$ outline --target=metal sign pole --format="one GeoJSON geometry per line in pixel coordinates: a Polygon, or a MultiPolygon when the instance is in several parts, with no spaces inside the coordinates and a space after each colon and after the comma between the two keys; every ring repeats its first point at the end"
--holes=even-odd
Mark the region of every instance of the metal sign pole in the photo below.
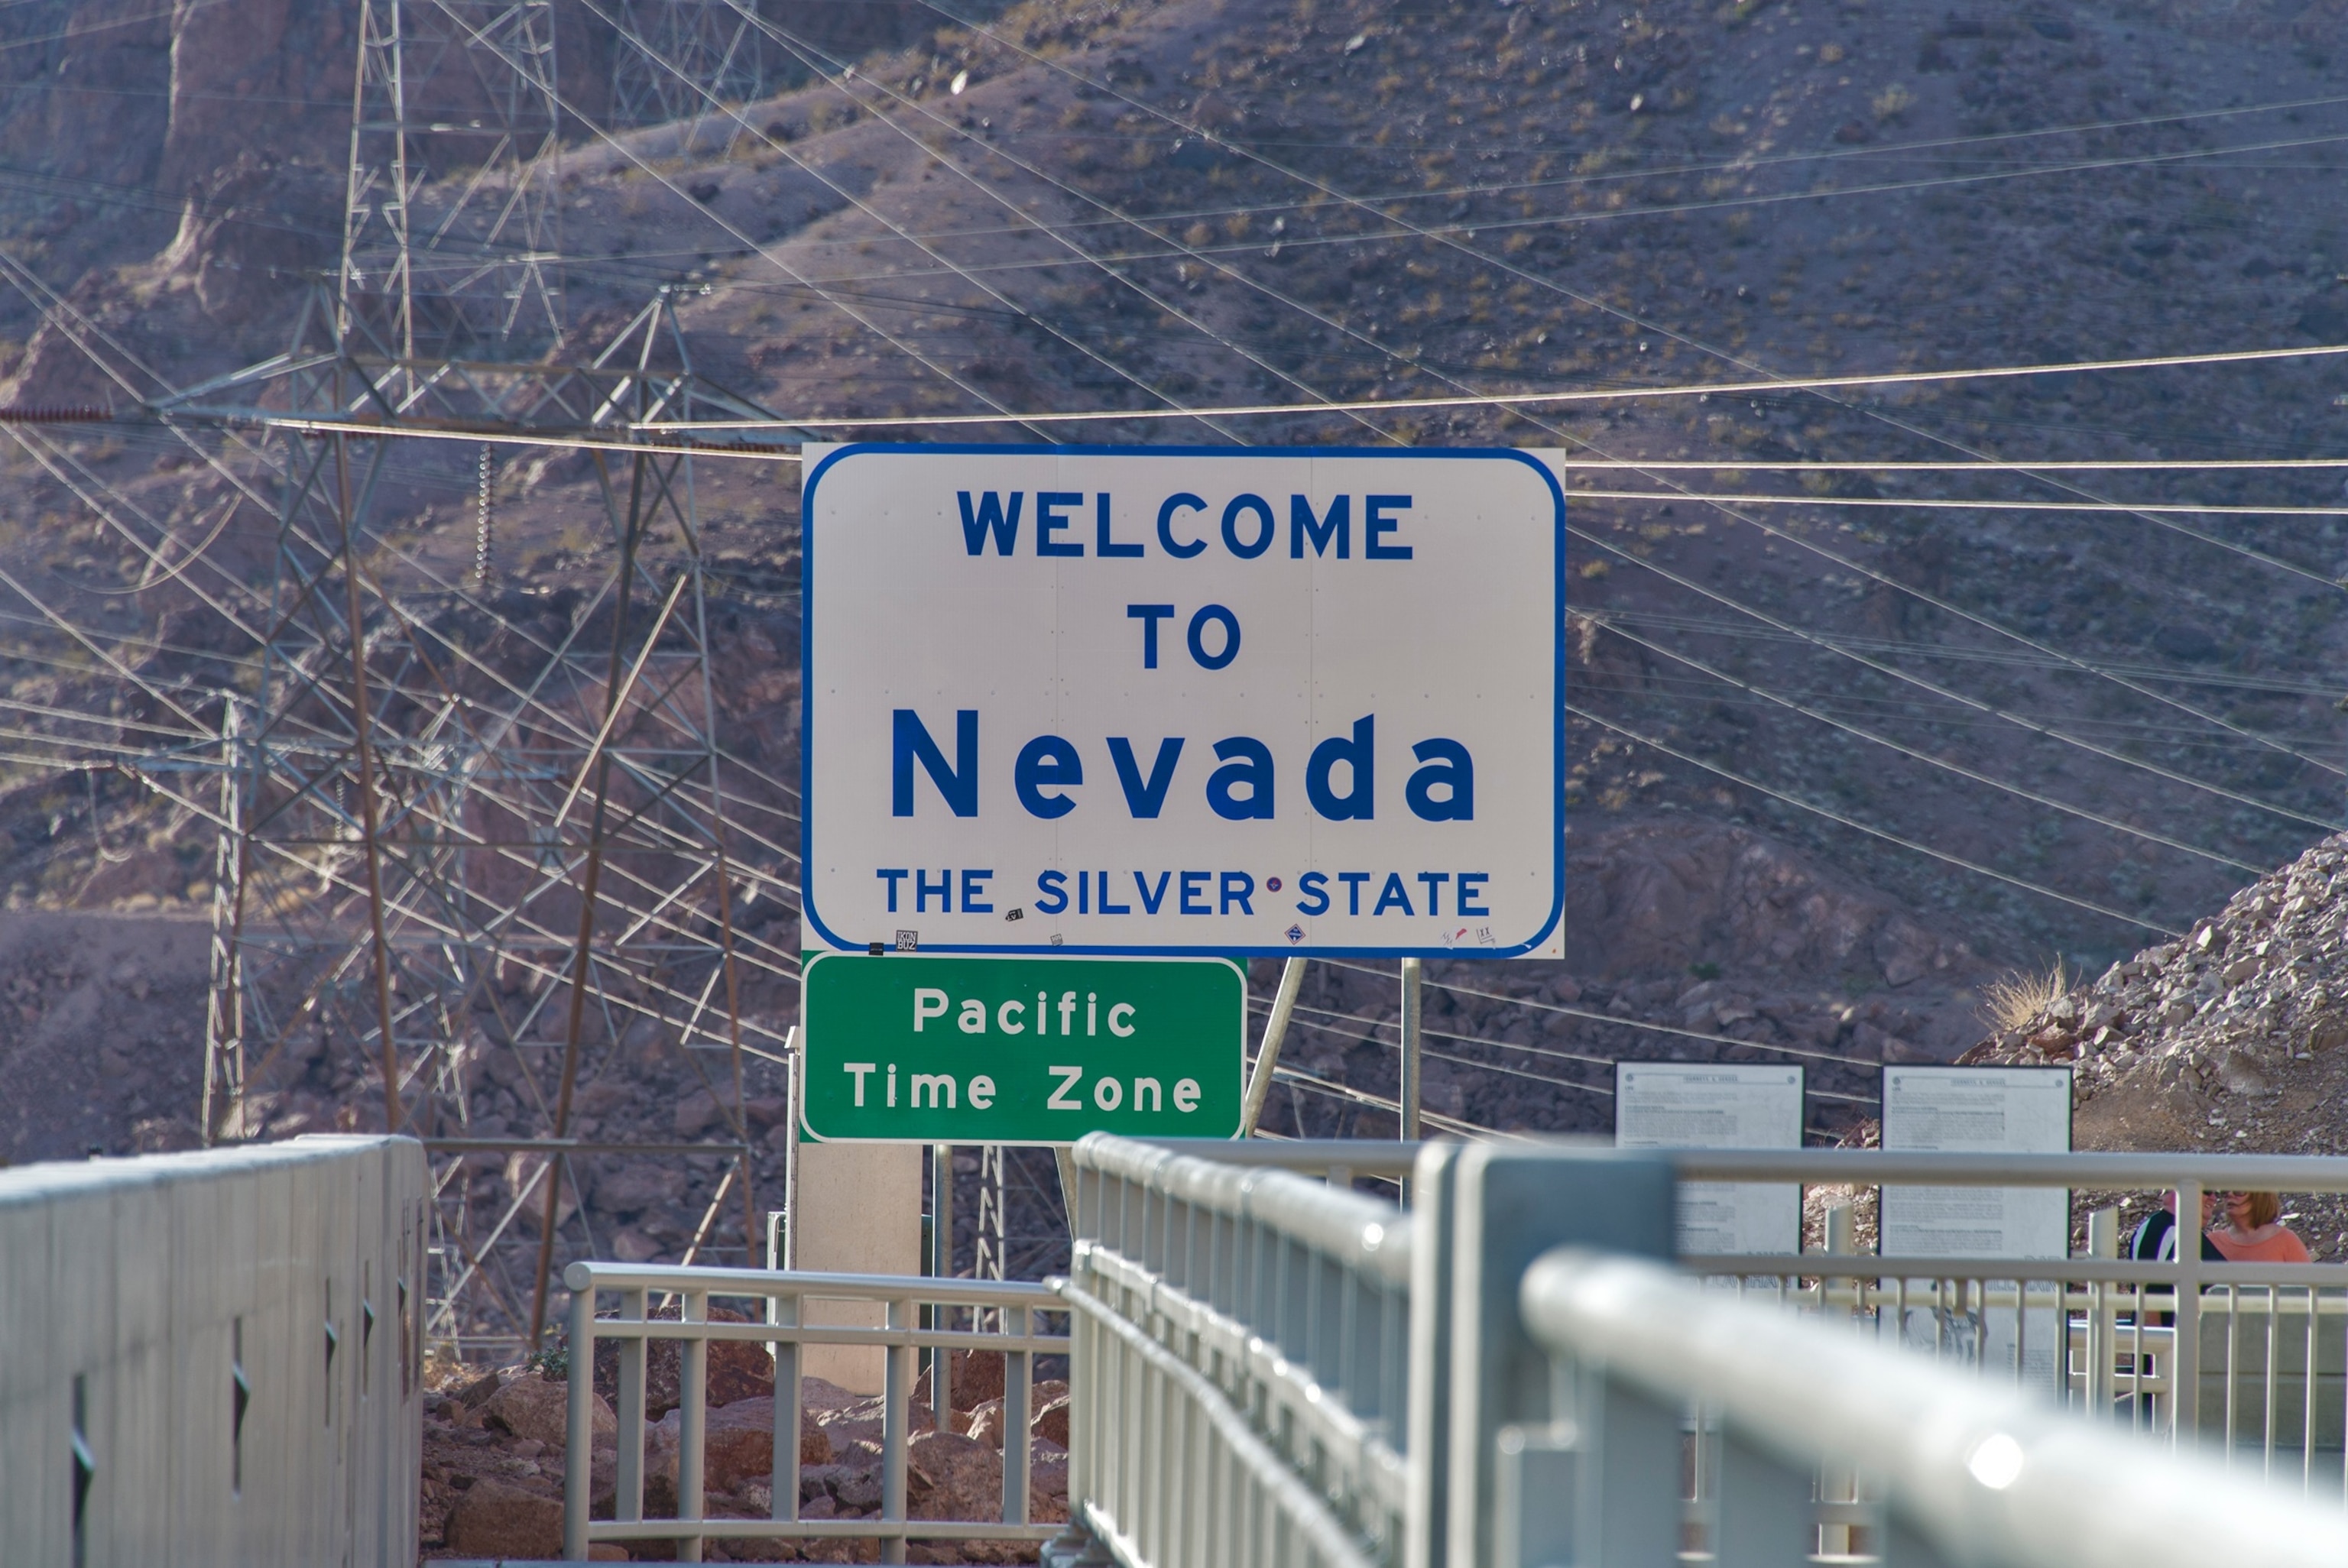
{"type": "Polygon", "coordinates": [[[1406,957],[1401,961],[1401,1078],[1399,1090],[1400,1137],[1405,1142],[1417,1142],[1421,1136],[1422,1030],[1422,959],[1406,957]]]}
{"type": "Polygon", "coordinates": [[[1244,1094],[1241,1132],[1242,1137],[1254,1136],[1273,1079],[1296,999],[1300,991],[1307,960],[1298,956],[1286,958],[1277,990],[1244,1094]]]}

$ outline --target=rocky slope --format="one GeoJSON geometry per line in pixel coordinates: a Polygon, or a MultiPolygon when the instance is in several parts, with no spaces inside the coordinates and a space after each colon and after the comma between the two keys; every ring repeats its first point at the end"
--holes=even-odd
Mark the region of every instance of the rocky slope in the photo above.
{"type": "MultiPolygon", "coordinates": [[[[700,364],[781,410],[875,421],[909,413],[1522,389],[2314,343],[2348,336],[2348,237],[2329,214],[2343,129],[2340,0],[2035,7],[1978,0],[1927,8],[1532,0],[1494,7],[1033,0],[995,15],[889,11],[905,32],[826,37],[813,8],[771,8],[791,73],[770,98],[687,125],[616,124],[595,43],[563,41],[572,119],[560,178],[574,343],[589,353],[659,284],[688,284],[679,320],[700,364]]],[[[1574,506],[1570,625],[1572,947],[1565,965],[1439,966],[1429,1103],[1479,1126],[1602,1128],[1606,1066],[1622,1054],[1809,1051],[1820,1132],[1842,1130],[1873,1098],[1869,1061],[1949,1056],[1972,1038],[1982,981],[2054,949],[2096,972],[2324,833],[2337,803],[2341,518],[1944,510],[1928,500],[2062,499],[2071,480],[1770,470],[1798,460],[2288,456],[2336,447],[2335,370],[2290,363],[1859,395],[1786,392],[1648,406],[1412,414],[1384,424],[1405,440],[1564,445],[1582,461],[1574,506]]],[[[179,383],[276,347],[297,278],[337,245],[349,31],[330,41],[335,6],[222,0],[161,17],[46,0],[8,13],[12,157],[28,182],[0,190],[0,242],[107,333],[179,383]],[[204,116],[278,95],[286,114],[204,116]]],[[[125,423],[0,438],[1,689],[15,733],[88,743],[92,767],[62,774],[0,759],[0,884],[12,908],[202,916],[211,896],[210,834],[160,805],[108,750],[212,724],[253,675],[250,624],[267,602],[273,513],[165,432],[125,423]]],[[[472,452],[401,452],[378,492],[382,558],[490,660],[505,657],[496,617],[561,633],[607,557],[585,466],[559,456],[499,463],[496,591],[448,610],[474,559],[472,452]]],[[[797,497],[788,475],[710,460],[696,471],[712,580],[730,743],[781,777],[796,767],[797,497]]],[[[1394,1080],[1390,979],[1319,968],[1293,1060],[1327,1089],[1278,1104],[1296,1129],[1374,1129],[1394,1080]]],[[[690,1061],[613,1059],[593,1116],[608,1136],[673,1135],[708,1090],[690,1061]]],[[[2250,507],[2332,501],[2333,476],[2214,471],[2093,478],[2128,500],[2250,507]]],[[[72,335],[10,303],[0,396],[76,399],[102,390],[72,335]]],[[[588,1203],[598,1237],[675,1254],[715,1178],[685,1167],[679,1188],[588,1203]]],[[[372,1114],[364,1066],[322,1051],[271,1087],[270,1130],[372,1114]]],[[[486,1041],[468,1060],[468,1116],[517,1132],[540,1126],[543,1061],[486,1041]]],[[[1253,440],[1374,440],[1360,422],[1313,416],[1245,426],[1253,440]]],[[[194,1015],[136,1054],[159,1086],[181,1071],[194,1015]]],[[[464,1178],[485,1214],[526,1171],[484,1157],[464,1178]]],[[[19,1153],[53,1151],[70,1118],[32,1115],[19,1153]]],[[[1102,437],[1223,439],[1181,424],[1097,430],[1102,437]]],[[[114,1122],[82,1143],[138,1137],[127,1096],[114,1122]]]]}
{"type": "MultiPolygon", "coordinates": [[[[2348,834],[2327,838],[2288,865],[2250,885],[2180,939],[2146,948],[1964,1053],[1963,1062],[2077,1063],[2075,1138],[2081,1148],[2348,1154],[2348,1122],[2340,1112],[2348,1088],[2348,834]]],[[[2335,1198],[2293,1198],[2297,1229],[2324,1256],[2348,1255],[2348,1205],[2335,1198]]]]}
{"type": "MultiPolygon", "coordinates": [[[[560,1556],[568,1367],[558,1352],[548,1364],[485,1370],[442,1366],[427,1398],[421,1529],[425,1559],[545,1559],[560,1556]]],[[[927,1373],[912,1396],[916,1428],[907,1444],[908,1512],[918,1520],[992,1522],[1000,1518],[1004,1407],[1001,1358],[964,1355],[955,1367],[956,1409],[942,1426],[929,1419],[927,1373]]],[[[770,1518],[774,1417],[770,1365],[761,1347],[713,1346],[704,1453],[705,1518],[770,1518]]],[[[801,1387],[799,1519],[851,1521],[880,1511],[881,1403],[811,1377],[801,1387]]],[[[1044,1379],[1032,1389],[1030,1498],[1033,1519],[1047,1523],[1066,1518],[1066,1385],[1044,1379]]],[[[667,1393],[662,1398],[658,1350],[650,1369],[645,1440],[646,1516],[675,1517],[678,1442],[675,1350],[667,1355],[667,1393]]],[[[618,1436],[610,1373],[598,1372],[591,1465],[595,1518],[613,1518],[618,1436]]],[[[799,1546],[750,1542],[707,1543],[712,1561],[868,1562],[869,1544],[840,1541],[799,1546]]],[[[995,1542],[936,1541],[908,1545],[910,1563],[978,1564],[1033,1561],[1032,1550],[995,1542]]],[[[626,1551],[606,1544],[593,1549],[597,1560],[672,1561],[668,1543],[649,1543],[626,1551]]]]}

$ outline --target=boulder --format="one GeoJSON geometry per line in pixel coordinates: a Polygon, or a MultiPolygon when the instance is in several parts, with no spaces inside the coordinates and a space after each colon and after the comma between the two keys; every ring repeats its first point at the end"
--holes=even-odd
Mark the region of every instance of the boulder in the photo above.
{"type": "Polygon", "coordinates": [[[1065,1450],[1069,1442],[1069,1399],[1064,1394],[1039,1408],[1031,1424],[1031,1431],[1036,1439],[1048,1441],[1065,1450]]]}
{"type": "Polygon", "coordinates": [[[981,1442],[998,1451],[1003,1450],[1007,1424],[1007,1409],[1004,1399],[998,1398],[984,1401],[971,1412],[965,1434],[973,1440],[981,1442]]]}
{"type": "Polygon", "coordinates": [[[453,1397],[457,1402],[469,1409],[479,1409],[499,1391],[503,1382],[499,1371],[491,1369],[467,1382],[454,1391],[453,1397]]]}
{"type": "MultiPolygon", "coordinates": [[[[1004,1363],[1001,1352],[953,1352],[950,1392],[953,1408],[958,1411],[966,1411],[987,1400],[1004,1395],[1004,1363]]],[[[932,1373],[926,1368],[918,1375],[911,1399],[918,1419],[932,1407],[932,1373]]]]}
{"type": "MultiPolygon", "coordinates": [[[[550,1382],[533,1372],[511,1379],[491,1395],[482,1406],[483,1419],[525,1440],[535,1440],[548,1447],[560,1447],[566,1443],[569,1389],[568,1383],[550,1382]]],[[[616,1433],[616,1422],[609,1405],[599,1396],[592,1395],[592,1431],[596,1441],[613,1440],[616,1433]]]]}
{"type": "Polygon", "coordinates": [[[875,1398],[818,1411],[815,1417],[829,1435],[837,1450],[854,1441],[880,1445],[883,1433],[885,1401],[875,1398]]]}
{"type": "MultiPolygon", "coordinates": [[[[704,1447],[704,1488],[710,1493],[731,1491],[745,1481],[767,1479],[773,1471],[773,1401],[771,1396],[738,1401],[707,1413],[704,1447]]],[[[646,1472],[663,1477],[673,1491],[675,1481],[682,1413],[673,1410],[647,1430],[646,1472]]],[[[808,1411],[801,1410],[799,1462],[804,1466],[828,1465],[835,1456],[832,1440],[808,1411]]]]}
{"type": "Polygon", "coordinates": [[[480,1558],[560,1559],[562,1554],[562,1504],[558,1498],[530,1492],[486,1478],[476,1481],[459,1498],[448,1516],[444,1537],[447,1547],[463,1555],[480,1558]]]}
{"type": "Polygon", "coordinates": [[[914,1433],[907,1446],[909,1512],[918,1519],[986,1521],[1001,1517],[1002,1458],[983,1443],[946,1431],[929,1430],[914,1433]]]}
{"type": "Polygon", "coordinates": [[[694,1138],[721,1119],[721,1109],[716,1097],[706,1090],[701,1090],[685,1096],[678,1102],[674,1113],[673,1127],[678,1138],[694,1138]]]}
{"type": "MultiPolygon", "coordinates": [[[[706,1397],[713,1409],[772,1393],[772,1361],[765,1346],[755,1342],[713,1341],[708,1348],[706,1397]]],[[[657,1420],[676,1406],[680,1396],[681,1359],[679,1341],[651,1341],[646,1362],[646,1419],[657,1420]]],[[[596,1389],[616,1406],[619,1346],[615,1340],[600,1340],[596,1347],[594,1372],[596,1389]]],[[[711,1307],[708,1315],[711,1322],[748,1322],[747,1314],[721,1307],[711,1307]]],[[[657,1316],[675,1320],[678,1310],[673,1306],[657,1316]]]]}

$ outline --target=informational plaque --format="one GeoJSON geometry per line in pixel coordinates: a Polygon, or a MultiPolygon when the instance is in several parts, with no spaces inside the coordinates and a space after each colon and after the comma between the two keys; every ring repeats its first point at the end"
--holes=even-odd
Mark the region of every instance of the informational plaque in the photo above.
{"type": "MultiPolygon", "coordinates": [[[[2071,1150],[2073,1071],[2068,1068],[1886,1067],[1882,1077],[1882,1145],[1887,1151],[2058,1154],[2071,1150]]],[[[1964,1187],[1886,1187],[1881,1194],[1880,1252],[1892,1257],[2061,1258],[2069,1251],[2069,1194],[2063,1189],[1964,1187]]],[[[2052,1308],[2022,1314],[2008,1309],[1975,1315],[1911,1311],[1906,1336],[1962,1354],[1969,1352],[1989,1365],[2011,1364],[2023,1379],[2044,1384],[2057,1373],[2060,1323],[2052,1308]]]]}
{"type": "MultiPolygon", "coordinates": [[[[1619,1148],[1729,1150],[1797,1149],[1801,1146],[1805,1082],[1803,1069],[1753,1063],[1616,1062],[1616,1144],[1619,1148]]],[[[1682,1183],[1678,1188],[1677,1245],[1683,1255],[1797,1254],[1800,1245],[1801,1203],[1799,1184],[1682,1183]]]]}
{"type": "MultiPolygon", "coordinates": [[[[2073,1074],[2070,1068],[1984,1068],[1886,1067],[1882,1098],[1882,1147],[1896,1152],[2058,1153],[2070,1152],[2073,1074]]],[[[1881,1251],[1890,1256],[2062,1257],[2068,1247],[2068,1194],[2047,1188],[1890,1187],[1882,1194],[1881,1251]]]]}

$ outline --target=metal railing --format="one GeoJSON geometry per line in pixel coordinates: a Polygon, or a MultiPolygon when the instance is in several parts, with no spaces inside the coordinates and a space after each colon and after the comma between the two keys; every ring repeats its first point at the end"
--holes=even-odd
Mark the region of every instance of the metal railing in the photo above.
{"type": "Polygon", "coordinates": [[[1059,1523],[1034,1523],[1030,1480],[1035,1357],[1066,1353],[1067,1337],[1039,1332],[1038,1315],[1066,1310],[1045,1285],[921,1277],[578,1262],[564,1272],[572,1294],[563,1526],[564,1557],[582,1561],[596,1542],[675,1542],[679,1561],[699,1561],[709,1540],[877,1541],[882,1562],[902,1563],[909,1540],[1045,1542],[1061,1532],[1059,1523]],[[953,1351],[1000,1351],[1004,1358],[1003,1470],[999,1516],[991,1520],[914,1519],[908,1514],[909,1447],[914,1433],[936,1424],[939,1411],[924,1421],[912,1406],[916,1356],[926,1349],[939,1360],[953,1351]],[[884,1351],[879,1513],[853,1519],[800,1518],[801,1346],[872,1347],[884,1351]],[[764,1345],[775,1363],[769,1518],[757,1519],[706,1516],[707,1347],[717,1340],[764,1345]],[[645,1515],[647,1346],[657,1339],[680,1344],[675,1517],[645,1515]],[[592,1518],[594,1347],[606,1338],[619,1344],[613,1518],[592,1518]],[[873,1327],[809,1324],[806,1306],[808,1302],[879,1304],[884,1325],[873,1327]],[[757,1311],[751,1322],[711,1321],[712,1300],[750,1302],[757,1311]],[[948,1326],[959,1308],[998,1327],[961,1329],[948,1326]],[[678,1301],[677,1317],[653,1317],[655,1294],[678,1301]],[[617,1296],[615,1316],[597,1316],[605,1295],[617,1296]]]}
{"type": "Polygon", "coordinates": [[[1396,1205],[1276,1167],[1274,1160],[1344,1177],[1395,1170],[1395,1144],[1345,1150],[1299,1143],[1247,1146],[1247,1164],[1176,1152],[1176,1148],[1094,1134],[1076,1146],[1077,1230],[1070,1277],[1061,1286],[1071,1317],[1071,1516],[1128,1563],[1225,1565],[1305,1563],[1356,1568],[1399,1563],[1410,1483],[1405,1419],[1409,1391],[1411,1228],[1396,1205]]]}
{"type": "Polygon", "coordinates": [[[1370,1149],[1157,1144],[1095,1136],[1075,1151],[1078,1235],[1072,1275],[1071,1519],[1128,1567],[1297,1562],[1376,1568],[1530,1568],[1695,1560],[1788,1563],[1812,1559],[1996,1566],[2348,1561],[2342,1514],[2207,1462],[2257,1454],[2306,1490],[2338,1456],[2348,1269],[2117,1259],[2114,1214],[2097,1214],[2084,1258],[1910,1258],[1820,1253],[1672,1258],[1675,1204],[1683,1181],[2182,1190],[2188,1215],[2203,1190],[2348,1191],[2348,1162],[2234,1157],[1901,1155],[1859,1151],[1663,1155],[1528,1141],[1370,1149]],[[1354,1175],[1401,1175],[1410,1209],[1348,1190],[1354,1175]],[[2122,1426],[2175,1438],[2176,1452],[2122,1426]]]}
{"type": "Polygon", "coordinates": [[[672,1538],[689,1559],[712,1537],[877,1538],[892,1562],[911,1538],[1043,1540],[1054,1527],[1025,1522],[1025,1465],[1007,1451],[1001,1522],[907,1520],[903,1478],[915,1348],[1003,1348],[1023,1387],[1030,1356],[1065,1344],[1070,1362],[1069,1530],[1045,1543],[1045,1559],[1169,1568],[1310,1564],[1338,1568],[1520,1568],[1685,1560],[1793,1563],[1807,1558],[2011,1568],[2348,1561],[2348,1519],[2295,1493],[2329,1487],[2348,1419],[2348,1267],[2120,1260],[2113,1213],[2096,1214],[2084,1257],[1893,1257],[1845,1251],[1672,1257],[1678,1187],[1692,1181],[2181,1191],[2188,1216],[2204,1191],[2348,1192],[2348,1162],[2236,1156],[1898,1155],[1868,1151],[1657,1154],[1521,1140],[1477,1144],[1155,1143],[1094,1135],[1072,1153],[1076,1236],[1069,1278],[1045,1286],[575,1265],[573,1358],[609,1337],[623,1344],[616,1519],[587,1519],[589,1408],[575,1380],[565,1546],[672,1538]],[[798,1521],[798,1344],[880,1345],[890,1352],[880,1518],[798,1521]],[[698,1348],[716,1338],[769,1343],[778,1357],[772,1520],[702,1519],[698,1348]],[[643,1519],[643,1346],[659,1337],[686,1340],[677,1519],[643,1519]],[[809,1296],[886,1303],[885,1328],[802,1327],[809,1296]],[[1000,1334],[922,1329],[920,1306],[999,1311],[1000,1334]],[[708,1323],[715,1296],[762,1302],[764,1323],[708,1323]],[[1398,1180],[1409,1208],[1351,1188],[1359,1177],[1398,1180]],[[1066,1341],[1034,1333],[1035,1312],[1066,1311],[1066,1341]],[[682,1320],[649,1317],[652,1291],[681,1295],[682,1320]],[[2297,1485],[2253,1485],[2249,1460],[2297,1485]],[[618,1293],[618,1317],[594,1317],[597,1296],[618,1293]]]}
{"type": "Polygon", "coordinates": [[[2348,1563],[2348,1520],[2274,1490],[2230,1481],[2207,1466],[2082,1422],[2025,1392],[1961,1375],[1927,1358],[1720,1296],[1657,1264],[1560,1247],[1528,1270],[1519,1292],[1524,1321],[1550,1360],[1558,1402],[1550,1420],[1501,1431],[1497,1568],[1687,1561],[1799,1563],[1818,1554],[1823,1536],[1840,1534],[1832,1556],[2028,1568],[2147,1568],[2153,1564],[2256,1563],[2278,1568],[2348,1563]],[[1822,1501],[1820,1479],[1849,1476],[1852,1501],[1822,1501]]]}
{"type": "Polygon", "coordinates": [[[1671,1158],[1682,1181],[1780,1181],[1879,1189],[1886,1185],[2043,1187],[2107,1193],[2178,1191],[2187,1245],[2173,1263],[2119,1258],[2120,1234],[2109,1210],[2093,1216],[2085,1255],[2050,1258],[1903,1257],[1843,1253],[1682,1256],[1681,1269],[1727,1283],[1739,1293],[1836,1318],[1992,1376],[2034,1387],[2079,1413],[2209,1448],[2229,1466],[2253,1466],[2271,1480],[2290,1475],[2304,1491],[2340,1491],[2347,1468],[2348,1266],[2215,1262],[2200,1258],[2190,1223],[2203,1192],[2274,1191],[2291,1194],[2348,1192],[2348,1160],[2289,1156],[2085,1153],[2029,1156],[1821,1151],[1677,1153],[1671,1158]]]}
{"type": "Polygon", "coordinates": [[[131,1568],[170,1563],[407,1568],[417,1561],[428,1171],[421,1145],[405,1137],[330,1135],[186,1153],[35,1164],[0,1172],[0,1563],[29,1568],[131,1568]]]}

